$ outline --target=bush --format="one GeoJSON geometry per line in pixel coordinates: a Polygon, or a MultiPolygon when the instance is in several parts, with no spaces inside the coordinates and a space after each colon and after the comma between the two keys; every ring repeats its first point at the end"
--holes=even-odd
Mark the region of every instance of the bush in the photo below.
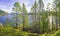
{"type": "Polygon", "coordinates": [[[11,27],[0,27],[0,36],[23,36],[23,32],[22,31],[18,29],[14,29],[11,27]]]}
{"type": "Polygon", "coordinates": [[[60,36],[60,30],[56,32],[55,35],[56,36],[60,36]]]}

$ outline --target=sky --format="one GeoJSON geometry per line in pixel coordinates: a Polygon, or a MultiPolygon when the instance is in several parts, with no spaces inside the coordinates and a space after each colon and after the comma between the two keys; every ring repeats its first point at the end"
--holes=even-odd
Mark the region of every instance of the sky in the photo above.
{"type": "MultiPolygon", "coordinates": [[[[1,9],[5,11],[10,13],[11,11],[12,13],[12,8],[14,3],[17,2],[19,2],[22,7],[23,2],[25,4],[28,11],[29,13],[30,11],[30,9],[32,5],[33,5],[35,0],[4,0],[0,0],[0,9],[1,9]]],[[[52,0],[43,0],[45,6],[44,6],[46,9],[48,2],[51,3],[54,1],[52,0]]],[[[39,0],[36,0],[37,1],[39,0]]]]}

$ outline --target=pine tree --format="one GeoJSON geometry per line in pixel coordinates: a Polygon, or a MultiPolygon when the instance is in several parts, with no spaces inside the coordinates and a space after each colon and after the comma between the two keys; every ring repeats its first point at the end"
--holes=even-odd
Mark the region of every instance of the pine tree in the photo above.
{"type": "Polygon", "coordinates": [[[60,10],[60,0],[54,0],[54,8],[56,13],[56,30],[58,30],[58,25],[59,25],[60,28],[60,23],[58,24],[58,21],[60,22],[60,15],[59,15],[60,13],[59,10],[60,10]],[[59,18],[59,21],[58,18],[59,18]],[[59,13],[59,14],[58,14],[59,13]]]}
{"type": "Polygon", "coordinates": [[[33,24],[32,23],[33,27],[33,31],[38,33],[39,27],[38,29],[38,24],[37,20],[38,22],[37,17],[37,12],[38,14],[37,9],[38,6],[36,1],[35,0],[34,4],[31,9],[32,16],[33,24]]]}
{"type": "Polygon", "coordinates": [[[24,31],[26,27],[27,29],[29,25],[27,24],[29,23],[28,18],[28,13],[25,5],[24,2],[22,6],[22,10],[23,14],[22,12],[23,16],[22,14],[23,18],[23,29],[24,31]]]}
{"type": "Polygon", "coordinates": [[[18,13],[22,12],[21,11],[21,7],[19,3],[20,2],[16,2],[14,5],[13,10],[16,14],[16,18],[15,16],[16,22],[16,28],[18,28],[18,13]]]}
{"type": "Polygon", "coordinates": [[[38,17],[39,23],[37,24],[41,26],[38,27],[40,28],[40,32],[42,32],[42,29],[44,33],[44,26],[43,28],[44,24],[41,23],[44,22],[40,20],[42,20],[42,17],[40,17],[44,14],[42,14],[43,12],[44,4],[42,0],[39,0],[38,3],[38,17]]]}

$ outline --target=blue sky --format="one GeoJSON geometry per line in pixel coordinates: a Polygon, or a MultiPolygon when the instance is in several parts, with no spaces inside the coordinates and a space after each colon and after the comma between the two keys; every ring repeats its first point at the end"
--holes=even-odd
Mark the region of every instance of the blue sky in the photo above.
{"type": "MultiPolygon", "coordinates": [[[[11,12],[12,10],[13,4],[18,1],[20,4],[21,6],[23,2],[24,2],[27,8],[28,12],[29,12],[31,7],[33,4],[35,0],[0,0],[0,9],[4,10],[8,12],[11,12]]],[[[43,0],[43,1],[45,5],[45,8],[48,3],[49,1],[51,4],[52,0],[43,0]]]]}

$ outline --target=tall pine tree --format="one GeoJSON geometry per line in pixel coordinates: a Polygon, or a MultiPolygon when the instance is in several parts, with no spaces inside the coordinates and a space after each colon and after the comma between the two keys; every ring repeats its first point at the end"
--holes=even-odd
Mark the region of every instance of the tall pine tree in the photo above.
{"type": "Polygon", "coordinates": [[[22,16],[23,20],[23,29],[24,31],[27,27],[28,29],[29,23],[28,18],[28,14],[25,4],[23,2],[22,9],[22,14],[23,18],[22,16]]]}
{"type": "Polygon", "coordinates": [[[16,22],[16,28],[18,28],[18,13],[22,12],[21,11],[21,7],[19,3],[20,2],[16,2],[14,5],[13,10],[16,14],[16,18],[15,16],[16,22]]]}

